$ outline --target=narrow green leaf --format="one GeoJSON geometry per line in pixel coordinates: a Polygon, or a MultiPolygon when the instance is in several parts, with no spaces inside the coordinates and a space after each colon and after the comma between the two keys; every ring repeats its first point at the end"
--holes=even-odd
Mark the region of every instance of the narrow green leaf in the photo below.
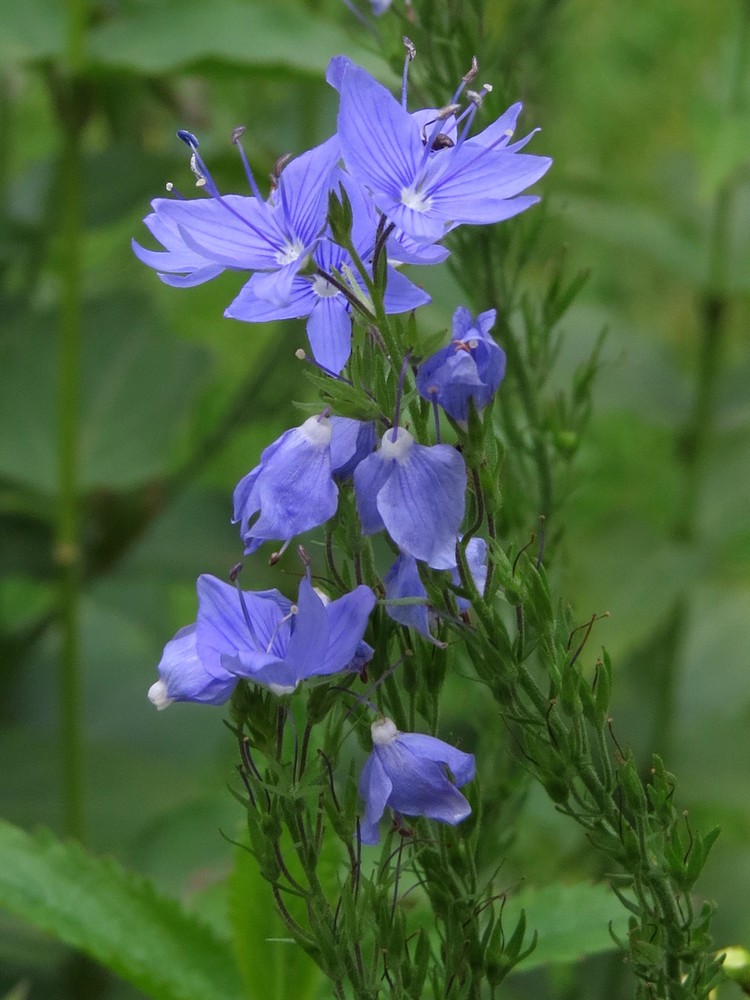
{"type": "Polygon", "coordinates": [[[71,946],[81,950],[156,1000],[239,1000],[244,994],[229,946],[173,899],[159,894],[150,882],[122,868],[115,860],[92,857],[76,843],[59,841],[48,830],[32,835],[8,823],[0,822],[0,905],[71,946]]]}

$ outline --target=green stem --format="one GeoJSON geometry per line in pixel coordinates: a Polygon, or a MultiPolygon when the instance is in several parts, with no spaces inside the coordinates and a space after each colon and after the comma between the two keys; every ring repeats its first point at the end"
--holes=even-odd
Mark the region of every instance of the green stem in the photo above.
{"type": "Polygon", "coordinates": [[[59,603],[61,631],[61,754],[63,774],[64,825],[67,834],[82,839],[84,828],[83,742],[79,604],[81,577],[81,549],[79,495],[79,430],[81,385],[82,299],[81,265],[83,225],[82,217],[81,132],[75,105],[78,77],[83,63],[86,13],[84,0],[70,0],[68,6],[67,57],[61,95],[67,115],[62,116],[61,208],[61,237],[64,249],[60,309],[59,391],[59,449],[58,488],[59,494],[56,555],[59,567],[59,603]]]}
{"type": "MultiPolygon", "coordinates": [[[[698,304],[701,326],[696,365],[696,383],[692,408],[678,437],[677,450],[682,469],[683,489],[673,529],[674,540],[687,544],[695,542],[698,529],[698,512],[703,480],[703,471],[716,418],[716,400],[726,338],[726,318],[731,298],[728,286],[733,208],[739,177],[736,173],[724,181],[716,193],[710,237],[706,286],[698,304]]],[[[662,668],[658,675],[660,679],[658,701],[654,715],[654,732],[663,735],[671,732],[674,712],[673,696],[686,616],[686,596],[681,594],[669,613],[664,644],[661,648],[662,668]]],[[[735,63],[733,67],[727,111],[729,115],[739,112],[744,104],[743,90],[750,56],[750,1],[741,0],[735,63]]]]}

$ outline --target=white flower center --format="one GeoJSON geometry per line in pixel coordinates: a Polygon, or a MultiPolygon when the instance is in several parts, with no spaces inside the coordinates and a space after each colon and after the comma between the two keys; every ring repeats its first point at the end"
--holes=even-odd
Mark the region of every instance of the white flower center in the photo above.
{"type": "Polygon", "coordinates": [[[332,437],[332,425],[329,417],[321,416],[312,416],[305,421],[298,429],[303,438],[315,447],[323,448],[329,445],[332,437]]]}
{"type": "Polygon", "coordinates": [[[313,292],[320,297],[333,297],[340,294],[338,289],[334,285],[321,275],[315,275],[312,280],[313,292]]]}
{"type": "Polygon", "coordinates": [[[393,439],[394,433],[390,428],[383,436],[381,442],[381,447],[380,452],[383,459],[394,459],[398,461],[403,461],[406,457],[414,444],[414,439],[408,431],[401,427],[397,429],[395,442],[393,439]]]}
{"type": "Polygon", "coordinates": [[[281,267],[295,262],[300,256],[304,248],[300,240],[296,239],[285,244],[276,254],[276,261],[281,267]]]}
{"type": "Polygon", "coordinates": [[[394,740],[398,735],[398,731],[393,721],[387,718],[382,718],[372,723],[371,728],[372,739],[375,746],[383,746],[388,744],[394,740]]]}
{"type": "Polygon", "coordinates": [[[425,196],[422,191],[416,189],[412,186],[401,190],[401,201],[404,206],[413,210],[419,213],[427,213],[431,208],[432,204],[432,200],[429,196],[425,196]]]}

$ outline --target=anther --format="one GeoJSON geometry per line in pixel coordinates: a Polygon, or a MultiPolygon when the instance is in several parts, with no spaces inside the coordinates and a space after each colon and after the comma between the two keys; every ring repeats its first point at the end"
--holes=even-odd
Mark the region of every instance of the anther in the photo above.
{"type": "Polygon", "coordinates": [[[293,154],[287,153],[279,157],[275,162],[273,171],[269,176],[271,181],[272,191],[278,186],[279,180],[282,172],[287,163],[291,158],[293,154]]]}
{"type": "Polygon", "coordinates": [[[410,62],[414,60],[416,56],[416,48],[414,44],[405,34],[402,38],[403,45],[406,52],[407,57],[410,62]]]}
{"type": "Polygon", "coordinates": [[[196,136],[189,131],[180,129],[175,135],[189,147],[194,150],[198,148],[199,142],[196,136]]]}
{"type": "Polygon", "coordinates": [[[462,78],[465,83],[469,83],[474,80],[478,73],[478,64],[476,56],[472,56],[471,67],[467,72],[462,78]]]}
{"type": "Polygon", "coordinates": [[[232,131],[231,135],[230,140],[233,145],[237,145],[239,141],[245,133],[246,129],[245,126],[236,126],[232,131]]]}

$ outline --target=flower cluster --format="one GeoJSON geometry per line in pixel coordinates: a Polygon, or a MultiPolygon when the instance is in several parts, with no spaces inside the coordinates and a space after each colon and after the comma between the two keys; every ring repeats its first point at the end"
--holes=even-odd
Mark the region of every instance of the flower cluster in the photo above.
{"type": "MultiPolygon", "coordinates": [[[[339,56],[331,62],[326,79],[340,94],[336,135],[277,169],[267,197],[260,192],[242,145],[242,128],[233,133],[251,189],[248,195],[220,193],[191,133],[181,131],[201,198],[157,198],[144,222],[162,249],[153,251],[133,242],[136,255],[170,285],[186,288],[210,280],[227,269],[248,275],[224,315],[247,323],[305,317],[312,356],[330,379],[340,379],[351,358],[354,324],[359,318],[371,333],[391,315],[414,311],[430,297],[397,268],[443,262],[449,253],[441,241],[458,226],[497,223],[520,213],[539,200],[523,192],[549,169],[550,159],[521,152],[531,136],[510,142],[521,107],[516,103],[482,131],[472,135],[472,124],[490,86],[472,92],[476,64],[464,77],[447,106],[408,110],[405,73],[400,101],[364,70],[339,56]]],[[[308,563],[294,603],[277,590],[252,592],[207,575],[198,578],[198,617],[167,643],[149,699],[160,709],[177,700],[223,705],[239,684],[258,684],[279,695],[291,695],[301,683],[339,673],[362,672],[375,653],[364,639],[378,590],[390,619],[439,646],[425,580],[440,572],[455,592],[455,613],[470,613],[459,568],[458,545],[472,586],[481,596],[487,576],[487,544],[477,536],[462,542],[468,476],[461,449],[440,440],[440,408],[459,435],[490,403],[505,373],[505,354],[492,336],[495,308],[475,316],[460,306],[454,316],[450,345],[411,365],[414,346],[401,358],[379,340],[396,394],[395,412],[380,411],[379,423],[337,415],[328,406],[270,444],[234,490],[233,519],[249,556],[267,542],[281,542],[282,550],[298,535],[330,523],[339,509],[342,490],[353,492],[360,541],[384,532],[397,555],[394,563],[368,585],[361,583],[331,601],[315,589],[308,563]],[[408,372],[418,394],[435,408],[436,441],[420,440],[400,411],[408,372]]],[[[432,736],[401,732],[383,713],[372,726],[373,749],[358,783],[365,804],[361,842],[375,844],[383,810],[456,824],[471,812],[459,788],[474,777],[474,758],[432,736]]]]}

